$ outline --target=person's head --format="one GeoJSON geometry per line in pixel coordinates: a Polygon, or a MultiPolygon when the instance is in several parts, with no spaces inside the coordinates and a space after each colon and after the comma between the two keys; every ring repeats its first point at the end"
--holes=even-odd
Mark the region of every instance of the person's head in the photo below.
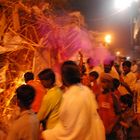
{"type": "Polygon", "coordinates": [[[26,83],[31,80],[34,80],[34,74],[31,72],[26,72],[24,75],[24,79],[26,83]]]}
{"type": "Polygon", "coordinates": [[[64,85],[69,86],[79,83],[80,83],[81,78],[80,77],[80,71],[78,65],[73,61],[66,61],[62,64],[61,69],[61,71],[62,81],[64,85]]]}
{"type": "Polygon", "coordinates": [[[101,74],[100,78],[100,82],[101,86],[105,93],[106,93],[113,90],[113,79],[111,75],[107,73],[102,73],[104,74],[101,74]]]}
{"type": "Polygon", "coordinates": [[[91,57],[87,59],[87,64],[89,68],[93,68],[94,66],[94,62],[93,57],[92,59],[91,57]]]}
{"type": "Polygon", "coordinates": [[[30,109],[30,107],[34,99],[35,95],[35,90],[32,86],[28,85],[23,85],[19,86],[16,90],[16,93],[18,104],[20,108],[29,109],[30,109]]]}
{"type": "Polygon", "coordinates": [[[120,83],[120,82],[117,78],[113,78],[113,85],[115,90],[119,87],[120,83]]]}
{"type": "Polygon", "coordinates": [[[124,74],[126,74],[130,72],[131,70],[131,62],[129,61],[124,61],[122,65],[123,67],[124,74]]]}
{"type": "Polygon", "coordinates": [[[112,60],[107,59],[105,60],[104,61],[104,71],[105,73],[109,73],[111,70],[114,63],[114,61],[112,60]]]}
{"type": "Polygon", "coordinates": [[[93,82],[98,79],[99,75],[98,72],[94,71],[93,71],[89,73],[89,78],[90,82],[93,82]]]}
{"type": "Polygon", "coordinates": [[[73,65],[77,66],[76,62],[71,60],[67,60],[69,61],[64,61],[61,67],[62,70],[63,66],[68,65],[73,65]]]}
{"type": "Polygon", "coordinates": [[[124,94],[126,95],[123,95],[120,97],[120,101],[122,109],[124,110],[129,107],[130,108],[131,108],[133,103],[133,99],[132,95],[128,94],[124,94]]]}
{"type": "Polygon", "coordinates": [[[45,88],[52,88],[54,86],[56,78],[55,79],[55,74],[53,70],[49,68],[46,69],[42,71],[38,74],[38,77],[42,84],[45,88]]]}

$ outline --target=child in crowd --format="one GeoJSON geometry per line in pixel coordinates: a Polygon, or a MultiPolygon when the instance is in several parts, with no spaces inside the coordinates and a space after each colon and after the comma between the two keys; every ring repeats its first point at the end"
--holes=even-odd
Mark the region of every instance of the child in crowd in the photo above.
{"type": "Polygon", "coordinates": [[[117,140],[127,140],[128,136],[127,132],[129,127],[130,127],[132,123],[132,119],[133,115],[134,115],[132,106],[133,100],[130,94],[127,94],[120,96],[121,114],[118,121],[117,122],[113,129],[113,133],[114,133],[117,140]]]}
{"type": "Polygon", "coordinates": [[[34,87],[34,88],[36,92],[35,98],[32,104],[32,108],[35,113],[38,113],[39,110],[41,105],[42,100],[45,94],[45,89],[41,83],[40,80],[36,80],[34,77],[34,74],[31,72],[26,72],[24,75],[24,77],[26,84],[31,86],[34,87]]]}
{"type": "Polygon", "coordinates": [[[17,120],[14,121],[7,138],[7,140],[39,140],[39,122],[36,115],[34,113],[31,109],[31,105],[33,102],[35,96],[35,92],[34,88],[28,85],[22,85],[16,89],[17,97],[17,103],[20,108],[20,115],[17,120]]]}
{"type": "Polygon", "coordinates": [[[117,140],[128,140],[129,135],[128,137],[128,135],[133,125],[133,120],[134,122],[135,118],[133,107],[133,99],[132,95],[128,94],[124,94],[126,95],[123,95],[120,97],[121,111],[120,119],[119,120],[114,128],[113,132],[114,131],[115,132],[117,140]]]}
{"type": "Polygon", "coordinates": [[[140,129],[140,125],[136,114],[134,112],[133,103],[133,99],[132,95],[128,94],[121,96],[120,99],[122,109],[122,113],[120,123],[123,128],[123,131],[125,135],[124,134],[125,138],[125,139],[130,140],[138,140],[140,139],[140,135],[139,133],[140,129]]]}

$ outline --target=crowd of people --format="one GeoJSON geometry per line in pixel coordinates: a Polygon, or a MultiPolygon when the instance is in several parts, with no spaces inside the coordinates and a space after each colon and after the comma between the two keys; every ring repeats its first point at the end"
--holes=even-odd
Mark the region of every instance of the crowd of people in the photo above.
{"type": "Polygon", "coordinates": [[[16,89],[16,102],[20,112],[10,126],[8,133],[5,133],[1,128],[0,133],[0,140],[48,140],[140,140],[140,101],[140,64],[123,59],[115,64],[113,60],[105,59],[102,65],[93,63],[94,59],[89,58],[86,63],[83,63],[83,57],[81,53],[80,64],[70,60],[63,62],[60,72],[62,85],[58,86],[56,83],[56,75],[52,68],[47,68],[41,71],[36,78],[33,72],[26,72],[24,75],[25,83],[16,89]]]}

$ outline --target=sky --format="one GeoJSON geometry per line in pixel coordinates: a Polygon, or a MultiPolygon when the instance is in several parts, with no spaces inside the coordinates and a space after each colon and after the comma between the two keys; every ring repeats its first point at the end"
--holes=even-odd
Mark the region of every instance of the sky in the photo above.
{"type": "Polygon", "coordinates": [[[131,19],[130,12],[131,14],[131,9],[129,8],[123,11],[119,12],[115,9],[114,4],[114,0],[71,0],[71,7],[75,10],[80,10],[83,15],[85,16],[86,22],[88,24],[88,28],[91,29],[95,31],[106,32],[111,33],[113,36],[113,40],[112,45],[115,49],[118,48],[118,51],[123,51],[123,53],[128,54],[129,54],[132,52],[131,41],[131,25],[130,23],[131,19]]]}

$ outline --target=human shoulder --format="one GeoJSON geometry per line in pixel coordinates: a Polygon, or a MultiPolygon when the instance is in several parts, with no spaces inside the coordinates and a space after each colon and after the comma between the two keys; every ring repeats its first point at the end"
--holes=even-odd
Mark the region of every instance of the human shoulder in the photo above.
{"type": "Polygon", "coordinates": [[[85,94],[85,95],[93,92],[86,86],[82,84],[77,84],[75,85],[74,85],[69,88],[67,88],[69,89],[65,92],[64,97],[71,96],[76,96],[80,94],[85,94]]]}
{"type": "Polygon", "coordinates": [[[18,125],[16,126],[20,125],[21,126],[27,124],[25,123],[30,123],[30,119],[32,119],[32,121],[38,121],[37,118],[36,114],[31,110],[27,110],[23,112],[22,112],[17,120],[15,120],[15,125],[18,125]]]}
{"type": "Polygon", "coordinates": [[[58,87],[56,86],[52,88],[47,91],[43,98],[43,101],[46,102],[52,102],[52,100],[56,100],[57,99],[62,98],[63,93],[61,89],[58,87]]]}
{"type": "Polygon", "coordinates": [[[10,129],[10,133],[13,135],[19,135],[24,132],[28,132],[30,128],[31,127],[36,124],[37,125],[39,125],[39,122],[36,115],[30,110],[26,110],[28,111],[25,111],[22,113],[20,115],[12,124],[10,129]],[[32,126],[30,125],[33,124],[32,126]]]}
{"type": "Polygon", "coordinates": [[[31,80],[27,82],[27,84],[37,88],[37,87],[40,88],[44,88],[40,81],[38,80],[31,80]]]}
{"type": "Polygon", "coordinates": [[[131,71],[126,75],[129,77],[136,77],[136,75],[132,72],[131,71]]]}
{"type": "Polygon", "coordinates": [[[62,90],[57,86],[54,87],[48,90],[46,96],[51,96],[49,97],[60,94],[61,95],[62,94],[62,90]]]}

